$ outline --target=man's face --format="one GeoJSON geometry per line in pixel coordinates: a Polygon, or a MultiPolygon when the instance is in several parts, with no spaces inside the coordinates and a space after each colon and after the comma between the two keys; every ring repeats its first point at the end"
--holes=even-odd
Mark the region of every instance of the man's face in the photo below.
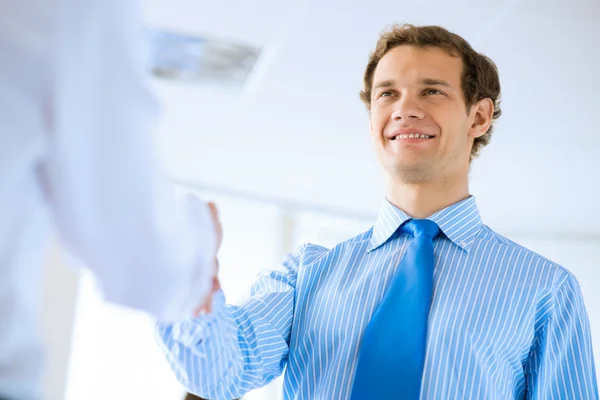
{"type": "Polygon", "coordinates": [[[461,87],[462,61],[460,57],[453,57],[441,49],[433,47],[420,48],[403,45],[392,49],[381,59],[374,73],[370,119],[371,132],[380,161],[392,178],[407,183],[424,183],[468,173],[470,154],[474,138],[484,133],[472,127],[477,114],[476,107],[466,108],[464,96],[461,87]]]}

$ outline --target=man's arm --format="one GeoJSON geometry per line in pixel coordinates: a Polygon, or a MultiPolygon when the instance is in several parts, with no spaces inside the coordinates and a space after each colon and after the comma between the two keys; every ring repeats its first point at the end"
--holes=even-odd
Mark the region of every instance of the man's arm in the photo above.
{"type": "Polygon", "coordinates": [[[95,272],[104,294],[109,301],[147,311],[162,320],[177,320],[190,315],[209,292],[212,277],[216,240],[210,212],[206,204],[190,196],[180,203],[176,201],[174,188],[159,166],[154,140],[158,107],[147,86],[148,72],[146,44],[135,1],[105,0],[58,0],[55,82],[48,94],[49,151],[40,174],[57,224],[65,242],[77,257],[95,272]]]}
{"type": "Polygon", "coordinates": [[[559,285],[555,292],[553,308],[537,338],[529,360],[529,367],[527,371],[527,387],[528,399],[535,400],[555,399],[568,400],[598,400],[598,389],[589,323],[582,296],[579,286],[575,278],[570,273],[559,285]]]}
{"type": "Polygon", "coordinates": [[[191,392],[203,397],[217,400],[239,398],[249,391],[264,386],[281,374],[288,358],[290,336],[294,312],[294,300],[298,269],[307,252],[304,245],[294,253],[286,256],[279,270],[262,272],[252,287],[250,295],[247,299],[236,306],[226,306],[222,293],[218,291],[213,302],[212,313],[173,325],[160,324],[157,329],[159,340],[170,364],[180,382],[191,392]]]}

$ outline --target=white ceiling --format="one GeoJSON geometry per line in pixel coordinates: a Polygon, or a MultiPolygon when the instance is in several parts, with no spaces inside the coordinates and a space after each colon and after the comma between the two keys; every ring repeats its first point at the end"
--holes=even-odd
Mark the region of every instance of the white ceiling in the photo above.
{"type": "Polygon", "coordinates": [[[367,58],[381,30],[392,23],[439,24],[465,37],[475,48],[491,57],[499,67],[503,92],[503,113],[490,144],[472,167],[471,192],[476,195],[486,223],[500,231],[533,234],[600,235],[600,23],[600,4],[598,0],[461,1],[429,0],[417,2],[377,0],[348,1],[320,0],[256,1],[146,0],[143,4],[148,21],[165,28],[232,39],[264,48],[263,55],[241,96],[201,86],[160,83],[156,85],[164,107],[161,142],[170,170],[179,178],[275,197],[375,215],[383,197],[383,178],[370,144],[367,115],[357,96],[367,58]]]}

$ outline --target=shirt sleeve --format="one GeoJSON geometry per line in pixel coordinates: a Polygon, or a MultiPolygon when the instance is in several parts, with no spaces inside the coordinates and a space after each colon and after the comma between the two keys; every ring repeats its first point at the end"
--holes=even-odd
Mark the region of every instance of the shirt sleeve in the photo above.
{"type": "Polygon", "coordinates": [[[175,189],[159,165],[154,138],[158,106],[149,89],[148,49],[135,1],[105,0],[58,0],[55,74],[47,105],[48,123],[50,127],[48,155],[41,166],[40,179],[62,238],[74,255],[93,271],[107,300],[146,311],[165,321],[177,320],[192,314],[193,309],[201,304],[210,288],[214,265],[215,237],[209,211],[205,203],[190,196],[180,201],[175,197],[175,189]]]}
{"type": "Polygon", "coordinates": [[[598,400],[598,390],[589,322],[579,285],[574,276],[569,274],[559,286],[554,295],[553,306],[543,328],[537,337],[531,353],[529,363],[530,367],[527,373],[527,398],[533,400],[557,399],[566,400],[598,400]]]}
{"type": "Polygon", "coordinates": [[[253,285],[249,297],[236,306],[225,306],[225,300],[221,293],[215,296],[212,314],[199,317],[175,324],[158,324],[157,335],[162,348],[176,376],[187,390],[202,397],[217,400],[239,398],[249,391],[266,385],[281,374],[288,358],[290,336],[294,312],[294,303],[297,272],[305,246],[301,246],[296,252],[285,257],[280,269],[262,272],[253,285]]]}

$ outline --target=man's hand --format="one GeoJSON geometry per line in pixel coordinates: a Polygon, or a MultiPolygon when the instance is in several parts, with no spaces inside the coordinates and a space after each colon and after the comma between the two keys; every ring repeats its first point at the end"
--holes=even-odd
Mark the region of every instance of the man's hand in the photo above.
{"type": "Polygon", "coordinates": [[[218,211],[216,206],[213,202],[209,202],[208,205],[211,215],[211,219],[214,227],[216,238],[216,245],[215,254],[217,253],[221,245],[223,233],[222,232],[222,228],[219,217],[218,211]]]}
{"type": "Polygon", "coordinates": [[[211,219],[215,230],[216,242],[214,265],[214,272],[211,291],[203,305],[197,308],[194,313],[194,317],[204,313],[208,313],[212,312],[212,301],[214,293],[215,293],[221,289],[220,283],[218,279],[219,262],[217,256],[218,251],[221,245],[223,233],[222,232],[222,228],[219,217],[217,208],[215,204],[209,201],[208,205],[211,215],[211,219]]]}

